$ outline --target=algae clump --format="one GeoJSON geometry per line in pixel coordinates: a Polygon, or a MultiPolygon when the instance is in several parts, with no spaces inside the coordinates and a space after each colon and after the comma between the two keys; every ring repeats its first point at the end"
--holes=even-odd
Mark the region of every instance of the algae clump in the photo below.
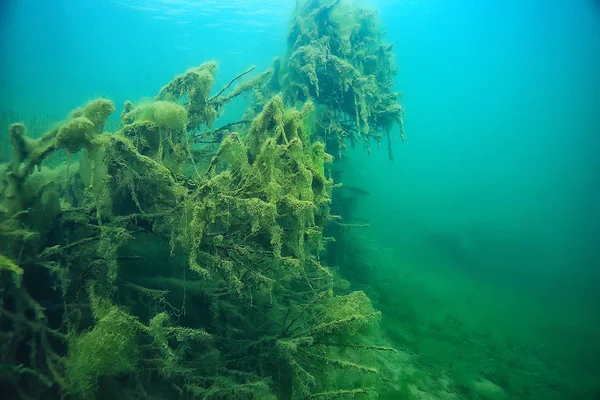
{"type": "Polygon", "coordinates": [[[5,374],[13,392],[23,398],[60,397],[160,398],[273,399],[372,397],[376,391],[378,373],[387,362],[378,353],[395,353],[376,332],[379,315],[364,292],[351,291],[324,256],[326,244],[336,241],[326,230],[339,217],[332,214],[334,181],[331,165],[347,141],[378,140],[401,115],[386,72],[380,72],[390,56],[368,14],[357,7],[311,1],[299,7],[290,34],[288,55],[267,71],[234,86],[255,68],[241,72],[213,94],[217,65],[213,60],[191,69],[167,83],[150,102],[125,102],[117,129],[105,133],[107,118],[116,110],[111,101],[99,98],[76,110],[37,139],[29,138],[22,123],[11,126],[12,159],[4,172],[0,201],[0,262],[4,287],[0,318],[10,340],[2,345],[2,365],[22,365],[5,374]],[[228,103],[245,93],[251,100],[241,120],[215,128],[219,116],[228,103]],[[38,172],[54,153],[63,160],[62,168],[43,173],[38,172]],[[353,52],[361,50],[370,64],[363,66],[353,52]],[[74,157],[78,168],[67,169],[74,157]]]}

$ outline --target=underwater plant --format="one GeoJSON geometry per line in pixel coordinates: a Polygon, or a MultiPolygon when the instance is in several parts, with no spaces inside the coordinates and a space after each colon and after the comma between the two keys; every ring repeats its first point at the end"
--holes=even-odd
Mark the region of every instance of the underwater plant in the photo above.
{"type": "MultiPolygon", "coordinates": [[[[392,140],[392,129],[397,124],[401,140],[405,141],[403,117],[404,111],[399,101],[400,94],[393,90],[394,78],[397,73],[391,43],[385,42],[383,32],[380,27],[376,10],[366,9],[345,1],[307,0],[298,3],[287,41],[288,49],[285,58],[274,60],[272,80],[262,88],[267,92],[282,91],[288,104],[300,104],[310,99],[316,106],[315,134],[326,143],[328,151],[337,157],[341,156],[348,142],[353,146],[361,140],[370,153],[372,140],[379,146],[384,139],[388,146],[388,157],[393,161],[392,140]]],[[[267,97],[263,93],[259,100],[267,97]]]]}
{"type": "Polygon", "coordinates": [[[336,1],[328,6],[312,0],[298,8],[290,36],[290,49],[284,62],[233,88],[233,84],[254,68],[240,74],[212,96],[217,64],[211,61],[189,70],[164,86],[153,100],[137,104],[125,102],[117,131],[105,132],[108,116],[117,110],[110,100],[96,98],[34,140],[23,123],[10,125],[11,161],[3,168],[0,189],[0,387],[17,398],[110,398],[301,399],[377,397],[377,387],[388,384],[377,373],[388,361],[376,354],[395,354],[378,332],[379,315],[364,292],[353,290],[322,258],[326,244],[336,239],[325,234],[328,223],[340,217],[332,214],[331,151],[342,152],[346,141],[380,139],[377,132],[402,121],[396,94],[389,92],[393,75],[389,47],[382,47],[373,13],[336,1]],[[254,96],[242,120],[219,128],[214,127],[222,108],[244,92],[254,96]],[[53,153],[62,154],[64,162],[54,169],[45,166],[53,153]],[[333,132],[332,124],[346,124],[354,116],[355,126],[333,132]],[[215,146],[211,157],[197,157],[206,146],[215,146]]]}

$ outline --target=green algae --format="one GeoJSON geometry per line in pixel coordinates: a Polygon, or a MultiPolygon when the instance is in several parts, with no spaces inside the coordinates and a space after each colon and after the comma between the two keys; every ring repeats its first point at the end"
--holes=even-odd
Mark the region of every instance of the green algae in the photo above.
{"type": "Polygon", "coordinates": [[[106,133],[107,119],[116,109],[110,100],[96,99],[70,113],[64,120],[34,140],[28,136],[24,124],[11,125],[9,139],[14,150],[0,189],[0,247],[3,290],[0,314],[4,328],[0,369],[15,394],[23,398],[65,397],[76,398],[158,398],[195,397],[213,399],[373,398],[383,383],[378,372],[389,370],[390,360],[377,354],[396,354],[378,330],[379,315],[364,292],[352,290],[321,257],[331,239],[325,229],[337,216],[331,214],[333,187],[331,164],[350,141],[380,142],[394,124],[402,125],[402,110],[392,89],[391,55],[370,12],[337,1],[330,5],[312,0],[298,8],[290,34],[288,55],[270,69],[230,90],[252,67],[213,95],[217,64],[212,61],[191,69],[165,85],[151,102],[124,104],[118,129],[106,133]],[[227,103],[244,93],[253,96],[241,122],[226,127],[213,128],[227,103]],[[48,173],[45,167],[51,154],[64,152],[63,174],[48,173]],[[193,157],[208,139],[218,146],[210,159],[193,157]]]}

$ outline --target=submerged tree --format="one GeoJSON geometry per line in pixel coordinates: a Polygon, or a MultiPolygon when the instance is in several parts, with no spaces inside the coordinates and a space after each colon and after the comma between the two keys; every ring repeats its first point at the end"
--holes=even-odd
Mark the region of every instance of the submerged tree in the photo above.
{"type": "Polygon", "coordinates": [[[379,315],[364,292],[353,292],[320,258],[329,239],[323,235],[328,222],[338,217],[330,214],[334,184],[329,167],[334,158],[327,153],[341,151],[346,140],[379,139],[378,132],[401,122],[402,113],[390,88],[393,71],[388,47],[382,46],[372,13],[336,2],[327,6],[313,0],[299,8],[290,36],[290,50],[285,62],[230,90],[244,72],[212,96],[216,64],[208,62],[171,80],[151,102],[124,104],[117,132],[104,132],[104,125],[115,108],[111,101],[99,98],[70,113],[66,119],[35,140],[29,137],[23,124],[11,125],[12,161],[3,168],[0,190],[0,348],[0,386],[21,398],[124,398],[289,399],[375,396],[381,382],[377,369],[383,361],[376,354],[396,352],[382,344],[376,328],[379,315]],[[216,118],[230,100],[247,91],[255,96],[241,122],[214,129],[216,118]],[[49,158],[61,150],[69,159],[58,169],[45,168],[49,158]],[[199,156],[208,141],[217,146],[209,158],[199,156]],[[354,128],[342,128],[355,115],[354,128]]]}
{"type": "Polygon", "coordinates": [[[324,140],[330,153],[336,156],[342,155],[348,141],[353,146],[361,139],[369,152],[372,140],[379,145],[385,139],[388,145],[389,158],[393,160],[392,143],[392,128],[397,124],[400,137],[404,142],[403,109],[399,102],[399,93],[393,91],[394,78],[397,72],[391,44],[384,41],[384,35],[380,28],[376,10],[365,9],[339,0],[307,0],[298,3],[291,29],[288,36],[288,50],[284,60],[274,60],[274,77],[268,86],[268,90],[283,91],[286,101],[292,104],[301,103],[309,99],[317,104],[317,120],[315,126],[319,137],[324,140]]]}

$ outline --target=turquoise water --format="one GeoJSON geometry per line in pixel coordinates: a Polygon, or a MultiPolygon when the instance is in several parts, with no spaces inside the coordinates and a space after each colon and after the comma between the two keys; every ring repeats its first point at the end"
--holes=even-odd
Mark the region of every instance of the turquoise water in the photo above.
{"type": "MultiPolygon", "coordinates": [[[[596,399],[600,394],[600,250],[600,6],[593,0],[512,0],[495,2],[414,0],[380,1],[360,3],[377,9],[400,68],[393,87],[401,92],[407,141],[394,140],[395,161],[389,162],[385,144],[368,154],[361,143],[344,155],[344,184],[361,189],[351,217],[370,226],[351,233],[359,253],[334,266],[354,290],[364,290],[382,314],[381,336],[401,354],[393,363],[391,379],[404,388],[397,392],[379,392],[383,399],[596,399]]],[[[219,62],[216,89],[253,64],[258,72],[270,67],[274,57],[284,55],[295,1],[211,1],[177,0],[129,1],[59,1],[7,0],[0,5],[1,54],[0,109],[25,121],[38,115],[51,122],[62,120],[73,108],[99,96],[111,99],[117,107],[108,124],[116,127],[124,101],[149,99],[175,75],[210,59],[219,62]]],[[[240,97],[218,118],[216,126],[238,120],[248,103],[240,97]]],[[[8,161],[8,146],[0,154],[8,161]]]]}

